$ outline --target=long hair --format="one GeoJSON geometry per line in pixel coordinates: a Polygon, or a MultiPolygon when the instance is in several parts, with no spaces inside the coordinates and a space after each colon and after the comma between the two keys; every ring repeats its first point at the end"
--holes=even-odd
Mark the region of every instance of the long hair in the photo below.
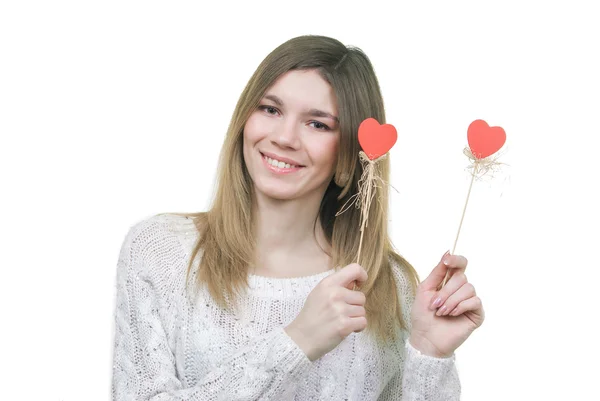
{"type": "MultiPolygon", "coordinates": [[[[358,155],[360,148],[357,139],[358,124],[370,116],[384,124],[385,120],[384,104],[378,81],[370,60],[358,47],[347,47],[337,40],[323,36],[307,35],[294,38],[280,45],[265,58],[249,80],[236,105],[220,155],[215,197],[209,211],[198,213],[175,213],[193,218],[200,234],[188,267],[188,281],[197,255],[202,254],[196,273],[196,286],[205,285],[213,299],[224,309],[234,302],[247,286],[248,267],[254,263],[255,244],[252,223],[253,184],[245,164],[243,154],[243,131],[245,124],[270,86],[283,74],[292,70],[315,70],[331,85],[337,99],[340,128],[340,140],[335,174],[323,197],[315,224],[319,220],[332,251],[331,257],[334,266],[340,267],[355,262],[360,240],[360,211],[354,207],[335,217],[341,207],[357,190],[362,168],[358,155]]],[[[394,250],[388,234],[388,187],[377,187],[376,197],[371,205],[361,249],[361,264],[368,273],[368,281],[359,288],[366,294],[367,332],[384,341],[396,340],[396,329],[408,327],[402,316],[402,307],[392,270],[394,260],[408,277],[413,291],[420,279],[412,266],[394,250]]],[[[385,182],[389,182],[390,171],[389,156],[377,163],[377,173],[385,182]]]]}

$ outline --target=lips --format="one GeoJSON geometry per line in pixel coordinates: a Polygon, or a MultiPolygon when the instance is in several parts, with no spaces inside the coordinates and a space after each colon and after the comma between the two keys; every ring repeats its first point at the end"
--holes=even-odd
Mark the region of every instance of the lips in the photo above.
{"type": "Polygon", "coordinates": [[[300,167],[306,167],[293,159],[283,157],[273,153],[263,152],[259,152],[263,157],[265,156],[275,160],[293,165],[300,167]]]}

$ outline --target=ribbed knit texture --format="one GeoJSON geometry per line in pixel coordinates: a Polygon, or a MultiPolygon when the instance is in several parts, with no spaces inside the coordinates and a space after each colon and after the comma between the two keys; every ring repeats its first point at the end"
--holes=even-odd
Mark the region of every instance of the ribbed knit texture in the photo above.
{"type": "MultiPolygon", "coordinates": [[[[249,290],[241,299],[240,313],[234,314],[218,307],[205,289],[201,288],[197,297],[191,297],[185,286],[186,269],[198,234],[191,219],[174,215],[161,215],[141,220],[132,226],[125,237],[118,259],[112,394],[115,401],[136,400],[168,401],[249,400],[459,400],[460,386],[454,355],[449,358],[436,358],[424,355],[410,345],[407,332],[402,332],[401,340],[391,347],[380,347],[364,333],[352,333],[331,352],[312,362],[286,333],[283,328],[296,318],[311,290],[334,270],[301,278],[279,279],[249,275],[249,290]]],[[[410,309],[413,301],[409,296],[409,281],[400,268],[394,264],[394,274],[404,306],[403,313],[406,320],[410,324],[410,309]]]]}

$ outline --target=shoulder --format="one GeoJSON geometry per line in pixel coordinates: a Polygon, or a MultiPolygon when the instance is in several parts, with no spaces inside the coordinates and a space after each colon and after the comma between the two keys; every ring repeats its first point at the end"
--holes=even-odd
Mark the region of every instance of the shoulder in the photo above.
{"type": "Polygon", "coordinates": [[[162,245],[164,240],[174,236],[180,238],[190,237],[194,235],[198,232],[192,218],[173,214],[156,214],[136,221],[128,227],[123,244],[133,247],[139,251],[144,251],[153,246],[162,245]]]}
{"type": "Polygon", "coordinates": [[[129,226],[122,244],[119,259],[119,264],[144,275],[151,274],[169,274],[167,270],[179,267],[177,262],[186,261],[186,257],[191,253],[191,249],[196,240],[198,231],[192,218],[173,214],[156,214],[136,221],[129,226]]]}
{"type": "Polygon", "coordinates": [[[146,217],[135,222],[129,226],[121,248],[117,269],[117,306],[127,312],[131,307],[146,318],[152,314],[152,310],[156,307],[165,327],[173,328],[173,319],[179,315],[180,308],[186,308],[185,287],[191,248],[188,244],[193,244],[194,228],[194,222],[182,216],[165,214],[146,217]]]}

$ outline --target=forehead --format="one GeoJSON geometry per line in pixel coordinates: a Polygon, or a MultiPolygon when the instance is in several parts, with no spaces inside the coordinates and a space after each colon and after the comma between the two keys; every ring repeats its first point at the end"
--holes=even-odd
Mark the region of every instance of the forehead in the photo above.
{"type": "Polygon", "coordinates": [[[316,108],[334,114],[337,112],[337,107],[334,90],[329,83],[323,79],[317,71],[313,70],[294,70],[286,73],[279,77],[271,87],[266,91],[265,95],[271,94],[275,95],[281,99],[285,106],[306,109],[316,108]]]}

